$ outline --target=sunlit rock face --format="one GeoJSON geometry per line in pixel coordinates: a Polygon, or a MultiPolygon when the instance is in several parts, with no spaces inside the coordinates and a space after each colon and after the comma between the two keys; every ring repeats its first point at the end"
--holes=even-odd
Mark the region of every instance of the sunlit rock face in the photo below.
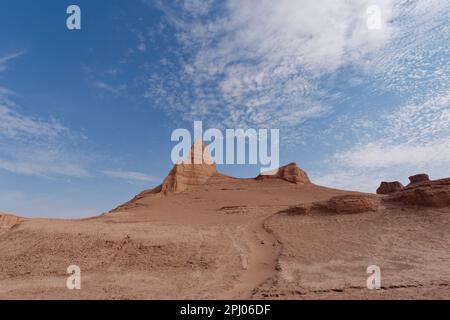
{"type": "Polygon", "coordinates": [[[310,184],[311,182],[306,172],[299,168],[296,163],[291,163],[281,167],[274,172],[270,172],[264,173],[260,175],[256,178],[257,180],[276,179],[282,179],[292,183],[301,184],[310,184]]]}
{"type": "Polygon", "coordinates": [[[422,174],[424,173],[415,175],[409,177],[410,183],[410,185],[413,184],[424,182],[430,181],[428,174],[422,174]]]}
{"type": "Polygon", "coordinates": [[[438,180],[427,180],[423,176],[418,179],[414,178],[409,180],[416,181],[408,185],[401,191],[390,195],[384,200],[388,201],[401,203],[407,205],[440,208],[450,206],[450,178],[438,180]]]}
{"type": "Polygon", "coordinates": [[[170,193],[176,193],[189,190],[193,187],[205,184],[217,171],[216,167],[212,160],[206,147],[201,140],[197,140],[192,147],[190,153],[189,158],[185,161],[175,164],[172,169],[164,180],[161,187],[161,192],[165,194],[170,193]]]}
{"type": "Polygon", "coordinates": [[[380,199],[374,196],[366,195],[353,194],[351,195],[344,195],[332,197],[328,200],[303,204],[291,207],[288,209],[281,212],[291,215],[316,214],[357,214],[367,212],[376,212],[379,208],[380,199]]]}
{"type": "Polygon", "coordinates": [[[376,191],[377,194],[381,194],[383,195],[390,194],[401,191],[404,187],[400,182],[396,181],[394,182],[381,182],[380,186],[379,187],[376,191]]]}

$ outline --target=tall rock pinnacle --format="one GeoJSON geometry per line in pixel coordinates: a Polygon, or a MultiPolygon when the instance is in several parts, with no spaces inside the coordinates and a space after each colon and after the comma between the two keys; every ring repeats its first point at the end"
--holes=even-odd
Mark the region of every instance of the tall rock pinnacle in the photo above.
{"type": "Polygon", "coordinates": [[[215,164],[213,163],[208,151],[202,140],[196,140],[191,149],[188,159],[174,165],[172,169],[164,180],[162,184],[161,192],[165,194],[170,193],[175,193],[185,191],[190,189],[193,187],[204,184],[217,172],[215,164]]]}

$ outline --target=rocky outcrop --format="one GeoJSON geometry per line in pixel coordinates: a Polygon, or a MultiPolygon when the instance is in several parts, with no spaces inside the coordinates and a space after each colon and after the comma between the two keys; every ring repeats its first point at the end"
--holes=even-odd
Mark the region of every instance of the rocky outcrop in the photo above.
{"type": "Polygon", "coordinates": [[[424,177],[417,179],[409,179],[412,181],[418,181],[408,185],[401,191],[390,195],[384,199],[385,201],[404,204],[405,205],[440,208],[450,206],[450,178],[432,181],[423,179],[424,177]]]}
{"type": "Polygon", "coordinates": [[[152,189],[146,190],[138,194],[134,198],[127,202],[108,212],[115,212],[127,210],[142,206],[141,200],[148,197],[165,195],[187,191],[204,184],[214,175],[219,175],[206,147],[201,140],[197,140],[191,148],[189,156],[185,161],[175,164],[164,180],[162,184],[152,189]]]}
{"type": "Polygon", "coordinates": [[[301,184],[310,184],[311,182],[306,172],[302,170],[298,167],[296,163],[291,163],[281,167],[274,173],[261,174],[255,179],[258,180],[277,179],[281,179],[292,183],[301,184]]]}
{"type": "Polygon", "coordinates": [[[19,217],[15,216],[10,214],[0,213],[0,229],[6,230],[10,229],[16,225],[24,221],[26,219],[19,217]]]}
{"type": "Polygon", "coordinates": [[[186,161],[176,164],[174,166],[165,179],[160,187],[157,187],[157,190],[164,194],[181,192],[189,190],[194,187],[205,184],[213,175],[217,173],[216,167],[211,158],[205,146],[201,140],[197,140],[192,147],[189,157],[186,161]]]}
{"type": "Polygon", "coordinates": [[[341,196],[337,196],[332,198],[327,201],[321,202],[316,202],[312,208],[316,210],[333,213],[342,214],[350,214],[361,213],[371,211],[377,211],[379,206],[379,200],[375,197],[364,195],[345,195],[341,196]]]}
{"type": "Polygon", "coordinates": [[[291,215],[314,214],[354,214],[377,211],[379,207],[379,199],[373,196],[360,194],[353,195],[348,195],[336,196],[326,201],[316,202],[295,206],[281,212],[291,215]]]}
{"type": "Polygon", "coordinates": [[[390,194],[401,191],[404,187],[400,182],[396,181],[394,182],[381,182],[380,186],[379,187],[376,191],[377,194],[381,194],[383,195],[390,194]]]}
{"type": "Polygon", "coordinates": [[[418,174],[409,177],[410,183],[411,184],[409,185],[423,182],[427,182],[431,180],[427,174],[418,174]]]}

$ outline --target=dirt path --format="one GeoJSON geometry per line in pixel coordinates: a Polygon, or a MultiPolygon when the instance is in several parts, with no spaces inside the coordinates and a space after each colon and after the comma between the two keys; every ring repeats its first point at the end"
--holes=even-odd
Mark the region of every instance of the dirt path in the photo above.
{"type": "Polygon", "coordinates": [[[220,298],[225,299],[248,299],[252,298],[254,290],[268,279],[273,276],[281,249],[281,245],[274,235],[267,230],[264,226],[265,221],[272,216],[272,214],[248,224],[245,228],[244,237],[240,239],[248,248],[249,252],[243,264],[244,269],[239,277],[235,286],[223,294],[220,298]]]}

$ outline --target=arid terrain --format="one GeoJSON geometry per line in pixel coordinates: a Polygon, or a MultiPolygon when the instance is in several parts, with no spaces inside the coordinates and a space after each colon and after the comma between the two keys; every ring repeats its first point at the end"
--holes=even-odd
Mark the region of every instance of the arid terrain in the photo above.
{"type": "Polygon", "coordinates": [[[412,183],[404,188],[398,183],[385,184],[377,191],[384,194],[367,194],[330,189],[311,183],[307,175],[293,163],[279,169],[277,173],[250,179],[237,179],[219,174],[214,165],[176,164],[161,186],[141,193],[129,202],[101,216],[78,220],[24,219],[0,213],[0,299],[317,299],[450,299],[450,179],[431,181],[424,175],[412,177],[412,183]],[[71,264],[81,267],[81,290],[66,289],[67,269],[71,264]],[[381,290],[368,290],[366,268],[375,264],[381,268],[381,290]]]}

